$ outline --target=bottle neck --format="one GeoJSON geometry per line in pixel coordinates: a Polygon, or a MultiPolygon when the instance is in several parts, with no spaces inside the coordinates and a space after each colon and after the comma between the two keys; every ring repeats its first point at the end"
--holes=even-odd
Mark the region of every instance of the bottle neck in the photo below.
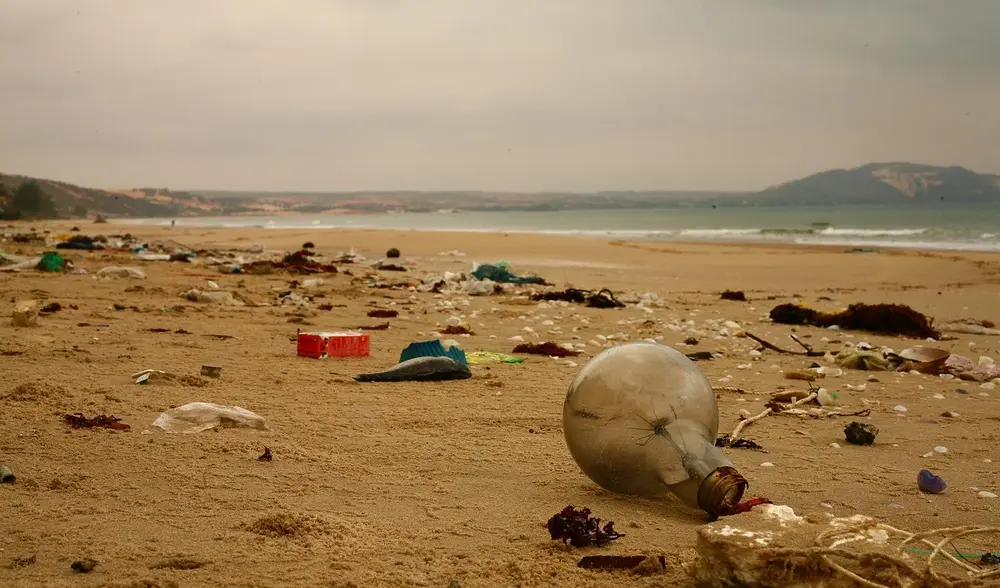
{"type": "Polygon", "coordinates": [[[716,469],[703,479],[699,487],[697,498],[699,507],[710,514],[713,518],[733,514],[748,486],[748,482],[734,467],[724,466],[716,469]]]}

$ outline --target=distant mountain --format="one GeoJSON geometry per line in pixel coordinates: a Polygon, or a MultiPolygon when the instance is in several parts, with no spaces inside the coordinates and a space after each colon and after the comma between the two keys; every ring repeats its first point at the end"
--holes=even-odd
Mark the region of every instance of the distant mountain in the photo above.
{"type": "MultiPolygon", "coordinates": [[[[113,190],[86,188],[62,182],[0,173],[0,183],[3,187],[0,193],[14,194],[23,183],[32,180],[36,181],[44,194],[51,199],[57,215],[61,217],[77,217],[101,215],[107,217],[135,217],[188,216],[218,213],[223,209],[220,204],[208,198],[185,192],[177,192],[162,188],[149,188],[113,190]]],[[[0,208],[9,207],[10,203],[0,202],[0,208]]]]}
{"type": "MultiPolygon", "coordinates": [[[[977,173],[961,167],[939,167],[909,163],[874,163],[848,170],[830,170],[755,192],[685,191],[612,191],[585,193],[551,192],[421,191],[303,192],[174,191],[164,188],[113,190],[85,188],[51,180],[36,180],[44,193],[51,199],[59,216],[154,217],[213,215],[270,215],[278,213],[320,214],[520,211],[633,210],[719,207],[772,206],[881,205],[904,207],[922,203],[943,206],[977,203],[1000,203],[1000,176],[977,173]]],[[[10,197],[29,177],[0,174],[0,210],[11,203],[10,197]]]]}
{"type": "Polygon", "coordinates": [[[830,170],[792,181],[757,192],[736,197],[725,197],[713,200],[713,204],[768,206],[795,205],[803,206],[820,205],[866,204],[871,205],[904,205],[916,203],[975,203],[992,202],[1000,204],[1000,176],[977,173],[961,167],[940,167],[909,163],[874,163],[848,170],[830,170]]]}

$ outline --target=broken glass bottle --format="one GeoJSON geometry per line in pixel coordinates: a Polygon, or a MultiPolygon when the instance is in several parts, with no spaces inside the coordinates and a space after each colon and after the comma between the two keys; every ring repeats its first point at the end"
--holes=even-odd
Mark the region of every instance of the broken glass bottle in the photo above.
{"type": "Polygon", "coordinates": [[[566,442],[575,461],[589,478],[607,490],[619,493],[654,497],[672,493],[690,507],[699,508],[714,517],[733,513],[748,485],[729,460],[715,445],[718,428],[718,406],[710,382],[693,362],[677,350],[657,343],[635,342],[612,347],[597,355],[584,366],[572,382],[565,398],[563,420],[566,442]]]}

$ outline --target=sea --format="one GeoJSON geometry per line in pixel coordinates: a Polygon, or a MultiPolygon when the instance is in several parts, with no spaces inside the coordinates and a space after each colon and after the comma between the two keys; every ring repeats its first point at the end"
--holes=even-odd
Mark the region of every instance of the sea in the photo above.
{"type": "Polygon", "coordinates": [[[179,227],[206,227],[316,230],[354,228],[473,232],[531,233],[615,239],[699,242],[816,244],[863,248],[901,248],[935,250],[1000,251],[1000,205],[975,204],[959,207],[788,207],[750,208],[736,207],[673,209],[548,211],[454,212],[329,215],[184,217],[175,218],[117,219],[111,222],[133,225],[169,226],[173,219],[179,227]]]}

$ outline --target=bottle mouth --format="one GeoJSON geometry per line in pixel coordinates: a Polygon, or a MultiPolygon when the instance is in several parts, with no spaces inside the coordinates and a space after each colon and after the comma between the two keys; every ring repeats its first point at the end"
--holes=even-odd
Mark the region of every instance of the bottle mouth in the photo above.
{"type": "Polygon", "coordinates": [[[746,479],[733,467],[724,466],[716,469],[703,480],[698,491],[698,503],[700,508],[715,518],[722,516],[734,514],[737,506],[742,499],[744,493],[749,485],[746,479]]]}

